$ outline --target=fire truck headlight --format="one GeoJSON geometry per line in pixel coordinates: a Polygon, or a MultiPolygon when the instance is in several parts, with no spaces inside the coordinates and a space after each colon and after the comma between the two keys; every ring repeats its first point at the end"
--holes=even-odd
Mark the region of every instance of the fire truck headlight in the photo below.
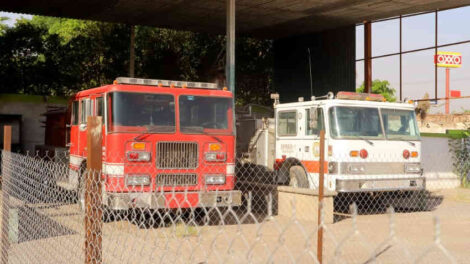
{"type": "Polygon", "coordinates": [[[421,171],[421,167],[419,163],[412,163],[408,164],[405,164],[405,172],[408,173],[420,173],[421,171]]]}
{"type": "Polygon", "coordinates": [[[224,176],[226,175],[219,174],[208,174],[210,175],[205,175],[205,181],[206,185],[218,185],[225,184],[226,177],[224,176]]]}
{"type": "Polygon", "coordinates": [[[150,161],[150,154],[149,152],[139,151],[128,151],[126,154],[128,161],[150,161]]]}
{"type": "Polygon", "coordinates": [[[225,161],[226,159],[226,153],[220,152],[208,152],[204,154],[206,162],[207,161],[225,161]]]}
{"type": "Polygon", "coordinates": [[[364,164],[350,164],[348,167],[348,172],[352,174],[361,174],[365,173],[365,168],[364,164]]]}
{"type": "Polygon", "coordinates": [[[148,175],[143,174],[135,175],[131,174],[126,176],[126,184],[132,186],[138,186],[142,185],[147,186],[145,185],[150,185],[150,176],[148,175]]]}

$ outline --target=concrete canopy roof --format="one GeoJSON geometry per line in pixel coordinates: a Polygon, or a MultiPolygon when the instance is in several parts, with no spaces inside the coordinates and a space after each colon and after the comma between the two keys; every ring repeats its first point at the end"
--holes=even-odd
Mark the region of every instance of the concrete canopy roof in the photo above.
{"type": "MultiPolygon", "coordinates": [[[[262,38],[276,38],[307,33],[359,23],[364,21],[384,18],[413,13],[470,5],[470,0],[236,0],[236,23],[237,33],[262,38]]],[[[225,34],[226,0],[0,0],[0,10],[10,12],[111,22],[153,26],[176,29],[203,32],[225,34]]]]}

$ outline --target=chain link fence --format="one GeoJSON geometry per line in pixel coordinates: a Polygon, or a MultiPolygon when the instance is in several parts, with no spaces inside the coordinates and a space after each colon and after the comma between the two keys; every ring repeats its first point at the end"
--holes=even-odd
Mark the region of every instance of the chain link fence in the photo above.
{"type": "Polygon", "coordinates": [[[274,169],[250,162],[242,156],[233,163],[227,163],[232,157],[200,154],[197,144],[187,143],[164,142],[157,146],[137,145],[131,147],[148,151],[128,151],[124,156],[112,151],[107,152],[101,170],[91,170],[89,162],[82,156],[65,153],[21,154],[2,151],[2,263],[466,263],[470,256],[465,245],[468,240],[468,220],[470,216],[470,191],[465,185],[469,169],[468,140],[451,141],[459,151],[452,150],[454,181],[433,179],[431,186],[426,183],[426,172],[416,171],[403,176],[399,161],[402,153],[368,157],[376,164],[359,164],[356,157],[332,152],[325,160],[342,160],[325,164],[325,190],[322,202],[318,203],[318,171],[313,164],[295,163],[274,169]],[[340,178],[341,171],[357,172],[352,179],[340,178]],[[320,246],[318,246],[319,230],[323,232],[320,246]],[[366,176],[360,173],[364,170],[370,173],[366,176]]]}

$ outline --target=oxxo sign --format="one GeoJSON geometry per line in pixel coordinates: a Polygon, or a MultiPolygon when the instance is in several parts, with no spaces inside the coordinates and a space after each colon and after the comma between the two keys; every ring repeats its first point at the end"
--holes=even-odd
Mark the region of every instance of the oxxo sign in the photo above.
{"type": "Polygon", "coordinates": [[[444,52],[438,51],[438,52],[434,57],[434,63],[439,67],[450,67],[457,68],[461,67],[462,63],[462,58],[461,53],[453,52],[444,52]]]}

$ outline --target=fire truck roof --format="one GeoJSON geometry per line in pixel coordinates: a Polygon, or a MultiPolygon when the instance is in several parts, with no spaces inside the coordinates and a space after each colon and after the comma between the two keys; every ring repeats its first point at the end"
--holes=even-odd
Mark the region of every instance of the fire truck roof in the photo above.
{"type": "Polygon", "coordinates": [[[381,102],[373,101],[355,100],[333,99],[327,99],[321,100],[308,101],[285,103],[275,105],[275,108],[280,109],[285,109],[289,108],[290,109],[300,107],[306,107],[318,105],[337,106],[342,106],[340,105],[348,106],[371,107],[396,108],[395,109],[413,110],[415,107],[415,105],[411,103],[393,102],[381,102]]]}
{"type": "Polygon", "coordinates": [[[172,85],[168,86],[157,86],[138,84],[122,84],[115,82],[114,84],[93,88],[81,91],[75,94],[74,98],[76,99],[96,94],[102,94],[110,92],[115,92],[119,91],[124,92],[130,92],[153,93],[163,93],[176,95],[185,94],[197,95],[206,96],[211,96],[232,97],[232,93],[226,90],[220,89],[213,89],[189,88],[186,86],[181,85],[181,86],[172,85]]]}

